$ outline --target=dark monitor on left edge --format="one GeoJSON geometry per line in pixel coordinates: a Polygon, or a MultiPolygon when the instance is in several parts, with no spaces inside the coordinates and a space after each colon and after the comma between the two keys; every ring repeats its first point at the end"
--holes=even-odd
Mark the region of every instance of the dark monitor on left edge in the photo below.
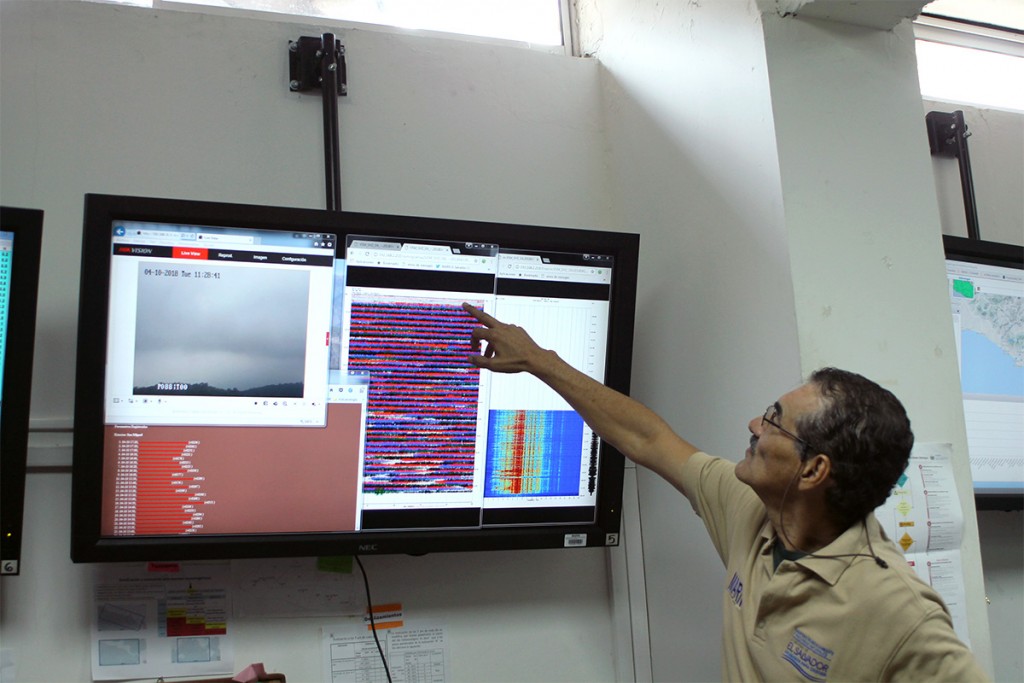
{"type": "Polygon", "coordinates": [[[2,509],[0,544],[0,574],[19,574],[21,567],[22,536],[34,341],[43,218],[43,210],[0,207],[0,385],[2,392],[0,407],[0,503],[2,509]]]}

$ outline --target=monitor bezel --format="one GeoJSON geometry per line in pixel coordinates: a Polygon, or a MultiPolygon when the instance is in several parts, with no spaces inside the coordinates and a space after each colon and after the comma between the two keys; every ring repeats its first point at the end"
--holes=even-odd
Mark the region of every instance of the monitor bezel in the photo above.
{"type": "Polygon", "coordinates": [[[0,539],[0,566],[4,575],[20,573],[23,533],[25,490],[30,419],[32,378],[44,212],[38,209],[0,206],[0,230],[14,233],[14,252],[11,267],[10,295],[3,380],[3,405],[0,415],[0,493],[2,500],[2,517],[0,539]]]}
{"type": "Polygon", "coordinates": [[[620,528],[624,457],[609,444],[602,440],[596,522],[589,524],[455,530],[360,532],[142,538],[110,538],[100,534],[103,426],[103,396],[106,343],[111,224],[114,219],[291,230],[300,225],[303,231],[336,233],[339,252],[343,254],[346,233],[481,242],[500,235],[508,247],[612,254],[616,258],[605,384],[629,394],[640,236],[632,233],[484,222],[478,221],[226,203],[163,198],[89,194],[85,197],[76,382],[72,491],[71,557],[74,562],[157,561],[267,557],[449,552],[607,546],[617,545],[620,528]]]}
{"type": "MultiPolygon", "coordinates": [[[[943,244],[946,260],[1006,267],[1024,270],[1024,246],[1008,244],[948,235],[943,235],[943,244]]],[[[1020,493],[990,492],[974,489],[975,507],[979,510],[1024,510],[1024,490],[1020,493]]]]}

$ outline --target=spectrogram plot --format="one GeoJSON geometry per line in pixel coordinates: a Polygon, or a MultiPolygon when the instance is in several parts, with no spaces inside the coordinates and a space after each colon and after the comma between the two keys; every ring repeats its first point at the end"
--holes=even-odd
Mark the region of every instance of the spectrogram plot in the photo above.
{"type": "Polygon", "coordinates": [[[485,497],[535,496],[575,496],[579,494],[579,480],[582,455],[583,419],[573,411],[527,410],[495,410],[490,412],[488,437],[485,497]]]}
{"type": "Polygon", "coordinates": [[[473,488],[474,476],[479,370],[468,364],[467,358],[472,352],[471,331],[478,323],[457,305],[445,303],[418,303],[406,302],[352,302],[348,370],[370,373],[364,466],[364,493],[435,493],[468,492],[473,488]]]}

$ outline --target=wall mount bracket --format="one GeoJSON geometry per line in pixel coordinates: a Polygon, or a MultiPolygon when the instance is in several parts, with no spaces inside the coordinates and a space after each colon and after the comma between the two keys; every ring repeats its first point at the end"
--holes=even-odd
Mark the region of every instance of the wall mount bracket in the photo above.
{"type": "Polygon", "coordinates": [[[329,33],[323,37],[302,36],[296,41],[289,41],[289,89],[294,92],[303,92],[322,89],[323,85],[325,68],[335,75],[336,92],[337,96],[347,96],[347,78],[345,56],[345,48],[338,39],[334,40],[333,56],[323,49],[325,45],[330,45],[330,40],[325,40],[329,33]]]}
{"type": "Polygon", "coordinates": [[[341,212],[341,184],[340,139],[338,115],[338,98],[347,94],[347,79],[344,47],[333,33],[325,33],[320,37],[301,37],[296,41],[289,41],[289,89],[293,92],[305,92],[316,89],[320,91],[323,107],[324,155],[326,209],[341,212]]]}
{"type": "Polygon", "coordinates": [[[926,121],[931,155],[935,157],[956,158],[958,161],[967,227],[968,238],[976,240],[980,238],[977,210],[975,199],[973,179],[966,138],[972,134],[968,131],[962,110],[958,110],[950,113],[934,111],[926,113],[926,121]]]}

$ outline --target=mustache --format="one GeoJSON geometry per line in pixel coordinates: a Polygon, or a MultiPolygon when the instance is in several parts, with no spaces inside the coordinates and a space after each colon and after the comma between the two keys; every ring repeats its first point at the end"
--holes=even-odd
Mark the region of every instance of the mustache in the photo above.
{"type": "Polygon", "coordinates": [[[759,438],[755,435],[751,435],[749,443],[751,452],[756,452],[756,448],[759,441],[759,438]]]}

